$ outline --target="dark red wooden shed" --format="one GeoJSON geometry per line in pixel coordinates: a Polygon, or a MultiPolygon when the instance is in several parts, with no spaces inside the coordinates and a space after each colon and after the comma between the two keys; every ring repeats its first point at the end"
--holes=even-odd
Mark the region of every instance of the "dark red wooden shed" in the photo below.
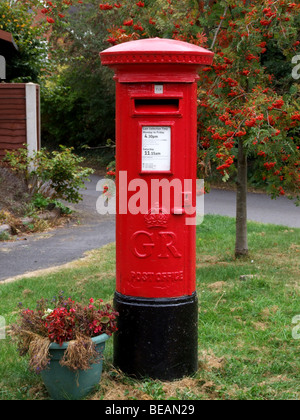
{"type": "Polygon", "coordinates": [[[0,54],[6,57],[10,56],[11,54],[16,52],[17,50],[18,52],[18,48],[15,42],[11,33],[1,30],[0,31],[0,54]]]}
{"type": "MultiPolygon", "coordinates": [[[[7,150],[15,150],[22,147],[26,143],[30,153],[40,149],[40,90],[38,85],[30,83],[26,84],[22,83],[0,83],[0,161],[4,156],[7,150]]],[[[5,31],[0,30],[0,79],[5,80],[6,76],[6,59],[10,57],[19,50],[14,40],[12,34],[5,31]]]]}
{"type": "Polygon", "coordinates": [[[27,84],[18,83],[18,84],[2,83],[0,86],[0,160],[4,157],[6,150],[15,150],[22,147],[26,143],[30,153],[40,149],[40,90],[39,85],[29,83],[27,84]]]}

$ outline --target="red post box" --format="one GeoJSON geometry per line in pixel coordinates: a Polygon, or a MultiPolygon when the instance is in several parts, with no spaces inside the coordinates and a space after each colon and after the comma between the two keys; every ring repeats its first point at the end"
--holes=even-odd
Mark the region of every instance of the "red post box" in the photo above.
{"type": "Polygon", "coordinates": [[[212,64],[213,53],[197,46],[179,41],[155,38],[129,42],[109,48],[101,53],[102,64],[110,67],[115,71],[116,89],[116,147],[117,201],[116,234],[117,279],[115,305],[119,313],[119,332],[115,335],[114,358],[115,364],[127,374],[167,380],[177,379],[196,372],[198,363],[198,333],[197,329],[198,311],[195,271],[196,245],[196,227],[194,222],[196,199],[197,127],[197,84],[199,67],[212,64]]]}

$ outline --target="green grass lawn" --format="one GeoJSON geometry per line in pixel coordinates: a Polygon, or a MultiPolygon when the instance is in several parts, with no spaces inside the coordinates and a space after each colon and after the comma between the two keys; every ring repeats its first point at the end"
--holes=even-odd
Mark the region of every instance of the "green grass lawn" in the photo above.
{"type": "MultiPolygon", "coordinates": [[[[197,288],[199,300],[199,371],[192,377],[170,383],[150,380],[138,381],[127,377],[112,366],[112,339],[107,346],[103,378],[98,388],[90,399],[184,400],[221,399],[261,399],[266,400],[285,399],[298,399],[300,395],[299,357],[300,341],[292,338],[292,319],[300,313],[300,230],[278,226],[249,223],[249,236],[250,258],[234,260],[235,220],[217,216],[206,216],[204,223],[197,228],[197,288]]],[[[4,317],[8,326],[15,321],[18,311],[18,303],[22,302],[25,307],[34,307],[37,300],[44,296],[50,300],[62,291],[73,299],[85,301],[91,297],[112,301],[115,285],[115,245],[111,244],[102,249],[89,253],[86,258],[73,264],[69,267],[36,277],[22,279],[12,283],[0,284],[0,316],[4,317]]],[[[15,347],[8,338],[0,341],[0,399],[48,399],[47,393],[39,376],[27,370],[27,360],[19,357],[15,347]]]]}

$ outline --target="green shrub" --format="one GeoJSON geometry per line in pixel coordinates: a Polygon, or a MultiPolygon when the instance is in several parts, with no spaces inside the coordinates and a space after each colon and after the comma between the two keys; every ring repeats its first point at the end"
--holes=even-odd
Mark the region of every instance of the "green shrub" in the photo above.
{"type": "Polygon", "coordinates": [[[81,163],[85,159],[73,153],[73,148],[68,148],[61,146],[59,151],[48,152],[47,150],[43,149],[30,156],[26,148],[17,151],[7,152],[4,160],[10,164],[12,170],[26,180],[30,194],[36,196],[37,206],[45,204],[41,197],[47,197],[53,200],[62,199],[72,203],[76,203],[83,200],[79,190],[86,187],[84,183],[89,177],[93,173],[93,169],[81,167],[81,163]]]}
{"type": "Polygon", "coordinates": [[[60,209],[61,214],[68,215],[72,213],[72,210],[61,202],[57,200],[52,200],[48,197],[43,196],[41,193],[36,193],[33,197],[31,202],[35,210],[36,209],[41,210],[46,209],[51,210],[54,208],[60,209]]]}

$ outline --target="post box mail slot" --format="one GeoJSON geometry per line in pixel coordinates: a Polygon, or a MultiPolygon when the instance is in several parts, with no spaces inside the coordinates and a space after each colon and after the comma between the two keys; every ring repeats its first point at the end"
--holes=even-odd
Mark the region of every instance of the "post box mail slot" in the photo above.
{"type": "Polygon", "coordinates": [[[112,47],[101,53],[102,64],[110,66],[115,71],[116,89],[116,158],[117,192],[126,191],[125,202],[119,203],[117,195],[116,238],[116,284],[115,305],[119,313],[119,331],[115,337],[114,359],[116,365],[128,374],[170,380],[194,373],[197,368],[197,331],[198,309],[196,287],[196,227],[187,222],[195,216],[197,157],[197,84],[199,67],[212,64],[213,53],[197,46],[179,41],[155,38],[130,42],[112,47]],[[131,211],[131,204],[135,204],[135,210],[131,211]],[[184,345],[179,346],[179,336],[184,345]],[[120,176],[126,174],[126,181],[120,176]]]}
{"type": "Polygon", "coordinates": [[[135,99],[135,111],[138,113],[152,114],[167,113],[171,113],[178,112],[179,110],[179,99],[135,99]]]}

